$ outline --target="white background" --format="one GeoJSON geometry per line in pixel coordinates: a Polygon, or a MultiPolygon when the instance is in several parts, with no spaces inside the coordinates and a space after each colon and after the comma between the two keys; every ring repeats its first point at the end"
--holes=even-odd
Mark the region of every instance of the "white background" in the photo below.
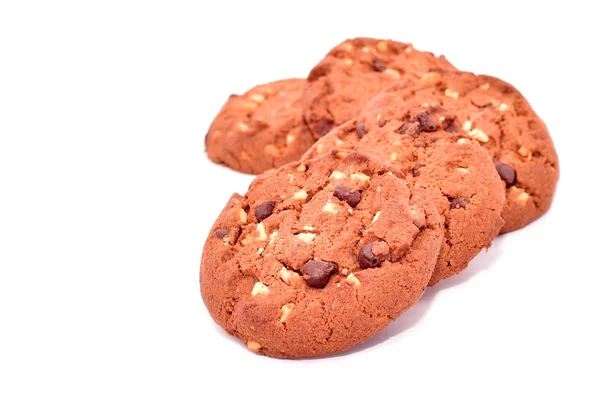
{"type": "Polygon", "coordinates": [[[0,11],[0,399],[59,399],[378,398],[599,398],[599,226],[597,189],[599,178],[599,110],[598,15],[584,2],[543,2],[534,7],[525,2],[391,1],[339,2],[279,1],[270,5],[256,1],[235,3],[205,0],[192,2],[158,1],[37,2],[1,1],[0,11]],[[521,89],[550,128],[560,157],[561,178],[552,211],[526,229],[498,238],[487,254],[480,255],[465,273],[428,290],[422,300],[389,328],[352,351],[325,359],[290,361],[256,356],[213,324],[199,295],[198,272],[202,245],[213,222],[232,192],[244,192],[252,178],[209,163],[203,152],[203,137],[211,120],[230,93],[241,93],[256,84],[292,76],[303,77],[334,44],[353,36],[370,36],[414,43],[416,48],[444,54],[459,68],[499,76],[521,89]]]}

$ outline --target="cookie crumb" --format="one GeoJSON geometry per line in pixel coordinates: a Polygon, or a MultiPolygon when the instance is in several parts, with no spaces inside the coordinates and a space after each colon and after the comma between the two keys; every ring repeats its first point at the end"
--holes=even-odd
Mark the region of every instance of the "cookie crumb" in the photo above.
{"type": "Polygon", "coordinates": [[[296,235],[295,236],[300,240],[308,244],[311,244],[316,236],[316,234],[314,233],[305,233],[303,232],[296,235]]]}
{"type": "Polygon", "coordinates": [[[247,213],[242,209],[240,209],[239,212],[239,217],[241,222],[245,224],[247,221],[247,213]]]}
{"type": "Polygon", "coordinates": [[[346,174],[343,173],[339,171],[333,171],[330,175],[329,179],[332,180],[342,179],[346,177],[346,174]]]}
{"type": "Polygon", "coordinates": [[[301,190],[297,192],[296,192],[293,197],[296,202],[303,203],[305,202],[308,196],[308,194],[305,190],[301,190]]]}
{"type": "Polygon", "coordinates": [[[286,268],[285,267],[281,267],[283,268],[279,271],[279,276],[281,280],[285,283],[289,285],[291,282],[294,276],[294,273],[286,268]]]}
{"type": "Polygon", "coordinates": [[[380,217],[381,211],[377,211],[373,218],[372,223],[375,223],[378,219],[380,217]]]}
{"type": "Polygon", "coordinates": [[[265,295],[269,293],[269,290],[267,286],[262,283],[263,282],[257,281],[259,282],[256,282],[251,292],[252,296],[261,295],[265,295]]]}
{"type": "Polygon", "coordinates": [[[453,99],[457,99],[459,97],[459,93],[455,91],[448,89],[446,89],[444,93],[446,97],[453,98],[453,99]]]}
{"type": "Polygon", "coordinates": [[[352,273],[350,273],[347,277],[345,281],[352,286],[356,288],[357,287],[359,287],[361,283],[360,282],[358,278],[352,273]]]}
{"type": "Polygon", "coordinates": [[[293,303],[289,303],[284,305],[281,307],[282,316],[281,314],[280,321],[281,323],[285,323],[286,322],[295,306],[295,304],[293,303]]]}
{"type": "Polygon", "coordinates": [[[481,130],[476,128],[468,132],[470,136],[482,143],[487,143],[489,140],[488,136],[481,130]]]}
{"type": "Polygon", "coordinates": [[[261,344],[253,340],[248,340],[247,345],[248,349],[249,349],[254,352],[257,353],[261,350],[262,346],[261,344]]]}
{"type": "Polygon", "coordinates": [[[338,204],[330,202],[327,202],[324,206],[322,210],[324,212],[330,213],[333,214],[338,214],[339,211],[341,207],[338,204]]]}
{"type": "Polygon", "coordinates": [[[350,178],[353,179],[363,181],[369,181],[370,179],[371,178],[367,175],[361,172],[356,173],[352,174],[351,173],[350,178]]]}
{"type": "Polygon", "coordinates": [[[529,195],[527,192],[523,191],[522,193],[518,195],[517,200],[518,203],[522,205],[525,205],[528,201],[530,196],[529,195]]]}

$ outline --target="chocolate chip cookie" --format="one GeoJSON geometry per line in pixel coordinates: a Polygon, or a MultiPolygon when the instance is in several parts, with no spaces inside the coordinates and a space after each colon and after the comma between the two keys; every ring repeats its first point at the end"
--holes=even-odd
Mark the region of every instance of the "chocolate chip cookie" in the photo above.
{"type": "Polygon", "coordinates": [[[354,153],[330,153],[313,160],[288,164],[274,172],[256,177],[245,196],[235,194],[217,219],[204,246],[200,278],[202,297],[213,319],[232,335],[241,339],[253,351],[275,357],[295,358],[320,356],[348,349],[383,329],[418,300],[427,286],[436,263],[442,237],[441,221],[434,205],[424,189],[417,185],[409,186],[392,166],[383,161],[354,153]]]}
{"type": "Polygon", "coordinates": [[[304,156],[304,160],[316,157],[333,149],[340,151],[355,150],[371,154],[389,162],[403,171],[409,184],[422,186],[434,201],[444,223],[444,239],[437,264],[429,285],[433,286],[441,280],[461,272],[482,248],[488,248],[503,225],[501,214],[504,201],[504,187],[489,156],[478,143],[463,131],[454,114],[432,103],[428,105],[418,102],[390,102],[379,97],[373,100],[379,105],[333,130],[317,142],[304,156]]]}
{"type": "Polygon", "coordinates": [[[315,66],[309,74],[302,98],[305,120],[317,139],[333,128],[358,115],[366,103],[388,85],[406,75],[420,77],[425,73],[443,68],[455,69],[443,56],[437,58],[431,53],[416,50],[409,44],[387,40],[381,40],[370,38],[356,38],[347,40],[332,49],[319,64],[315,66]]]}
{"type": "Polygon", "coordinates": [[[233,169],[247,173],[258,174],[298,159],[315,140],[303,120],[303,113],[299,100],[304,87],[304,79],[288,79],[257,86],[240,96],[232,95],[211,124],[205,139],[207,155],[213,162],[223,164],[233,169]]]}
{"type": "Polygon", "coordinates": [[[444,71],[427,74],[418,81],[407,77],[386,89],[387,94],[369,104],[367,108],[376,109],[390,103],[400,103],[411,100],[427,102],[432,99],[456,115],[456,119],[468,134],[479,142],[494,160],[497,171],[504,183],[506,200],[502,216],[505,221],[502,233],[522,228],[544,214],[550,207],[559,176],[559,168],[558,157],[546,126],[519,91],[509,84],[497,78],[458,71],[444,71]]]}

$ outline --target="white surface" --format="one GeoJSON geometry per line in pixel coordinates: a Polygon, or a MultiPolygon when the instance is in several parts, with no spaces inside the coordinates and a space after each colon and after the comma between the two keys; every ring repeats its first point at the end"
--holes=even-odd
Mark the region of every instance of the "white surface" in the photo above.
{"type": "Polygon", "coordinates": [[[0,399],[159,399],[378,398],[560,398],[600,398],[597,382],[599,368],[598,319],[600,266],[598,248],[599,113],[598,20],[592,8],[574,1],[538,8],[522,2],[475,2],[470,7],[455,1],[370,2],[334,6],[324,2],[277,2],[270,6],[253,0],[230,5],[219,1],[161,2],[140,1],[60,2],[4,1],[0,6],[0,399]],[[233,191],[244,192],[252,178],[208,163],[203,151],[203,136],[212,118],[230,93],[241,93],[255,84],[291,76],[304,76],[326,51],[344,38],[363,35],[413,42],[417,48],[445,54],[458,67],[501,77],[519,87],[549,126],[559,153],[562,173],[554,205],[548,214],[528,228],[499,238],[488,253],[477,258],[467,272],[428,291],[420,303],[379,335],[346,354],[318,360],[287,361],[255,356],[213,324],[199,296],[198,271],[202,244],[214,220],[233,191]]]}

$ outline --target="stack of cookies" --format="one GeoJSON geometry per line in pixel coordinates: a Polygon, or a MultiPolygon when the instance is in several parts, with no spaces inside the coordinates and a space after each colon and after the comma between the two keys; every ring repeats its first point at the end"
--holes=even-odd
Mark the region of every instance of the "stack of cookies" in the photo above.
{"type": "Polygon", "coordinates": [[[234,194],[214,224],[203,250],[200,279],[203,300],[215,321],[257,353],[286,358],[315,357],[346,350],[378,332],[417,302],[426,288],[461,272],[483,248],[488,248],[497,235],[524,227],[549,209],[559,175],[558,158],[546,126],[515,87],[499,79],[457,70],[443,57],[416,50],[410,44],[359,37],[336,46],[312,70],[306,79],[284,80],[257,86],[241,96],[231,95],[211,125],[205,141],[209,159],[243,172],[259,174],[244,196],[234,194]]]}

